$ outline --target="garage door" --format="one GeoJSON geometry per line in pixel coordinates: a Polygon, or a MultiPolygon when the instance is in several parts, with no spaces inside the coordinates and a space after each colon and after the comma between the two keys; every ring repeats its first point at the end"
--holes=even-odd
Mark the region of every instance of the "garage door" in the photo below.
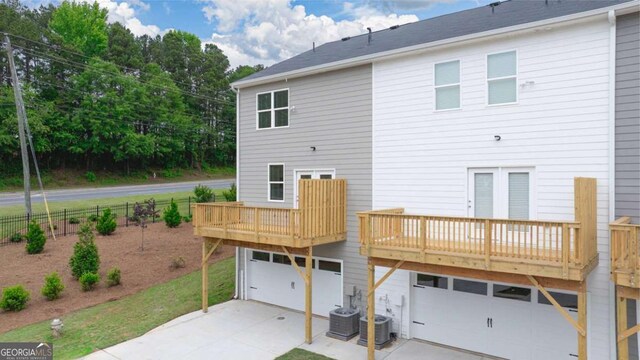
{"type": "MultiPolygon", "coordinates": [[[[577,351],[577,336],[575,330],[537,290],[527,287],[424,274],[412,274],[411,333],[413,337],[477,352],[514,360],[553,359],[575,359],[577,351]]],[[[574,316],[577,305],[577,295],[570,293],[552,292],[557,301],[574,316]]]]}
{"type": "MultiPolygon", "coordinates": [[[[305,309],[305,283],[293,266],[288,256],[284,254],[247,250],[247,278],[248,298],[259,301],[302,311],[305,309]]],[[[338,260],[313,257],[312,291],[312,310],[315,315],[327,316],[331,310],[342,306],[342,262],[338,260]]],[[[304,272],[305,257],[295,256],[295,261],[304,272]]]]}

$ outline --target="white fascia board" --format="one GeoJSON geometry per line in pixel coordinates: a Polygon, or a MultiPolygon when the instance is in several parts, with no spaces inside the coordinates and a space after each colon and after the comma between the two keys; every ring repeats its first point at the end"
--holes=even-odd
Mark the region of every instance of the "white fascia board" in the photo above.
{"type": "Polygon", "coordinates": [[[600,15],[607,15],[612,10],[619,14],[627,13],[636,11],[640,5],[640,0],[635,0],[630,2],[579,13],[544,20],[507,27],[446,39],[367,55],[295,70],[248,80],[239,80],[230,85],[236,89],[249,87],[287,79],[311,75],[328,71],[332,71],[371,63],[375,60],[382,60],[400,56],[411,53],[429,50],[440,47],[455,44],[462,42],[469,42],[483,39],[487,37],[526,30],[538,27],[542,27],[564,22],[580,20],[600,15]]]}

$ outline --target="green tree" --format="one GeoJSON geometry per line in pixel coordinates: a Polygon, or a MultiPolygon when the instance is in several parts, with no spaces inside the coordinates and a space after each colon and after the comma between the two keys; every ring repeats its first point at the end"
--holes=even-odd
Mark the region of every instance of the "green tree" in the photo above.
{"type": "Polygon", "coordinates": [[[64,1],[54,12],[50,21],[49,26],[53,32],[62,38],[65,43],[70,45],[82,52],[87,56],[99,56],[104,53],[108,45],[107,22],[107,10],[100,8],[97,2],[91,4],[79,2],[64,1]]]}
{"type": "Polygon", "coordinates": [[[95,236],[91,227],[89,224],[85,223],[80,228],[78,235],[79,239],[74,246],[74,251],[69,263],[74,278],[79,279],[84,273],[97,273],[99,269],[100,261],[97,247],[95,243],[95,236]]]}
{"type": "Polygon", "coordinates": [[[108,26],[108,48],[105,55],[105,59],[114,63],[117,65],[131,69],[128,72],[141,69],[143,65],[143,58],[140,44],[135,38],[131,31],[118,22],[116,22],[108,26]]]}
{"type": "Polygon", "coordinates": [[[102,235],[108,235],[112,234],[115,230],[117,226],[116,220],[116,216],[112,213],[110,207],[104,210],[102,215],[98,219],[96,225],[96,230],[102,235]]]}
{"type": "Polygon", "coordinates": [[[28,254],[38,254],[42,252],[44,248],[46,241],[46,237],[43,230],[38,223],[34,219],[29,224],[28,231],[26,235],[27,242],[26,246],[26,250],[28,254]]]}
{"type": "Polygon", "coordinates": [[[175,201],[171,200],[170,205],[165,209],[163,214],[163,218],[167,227],[172,228],[178,227],[181,224],[182,218],[179,212],[178,207],[175,201]]]}

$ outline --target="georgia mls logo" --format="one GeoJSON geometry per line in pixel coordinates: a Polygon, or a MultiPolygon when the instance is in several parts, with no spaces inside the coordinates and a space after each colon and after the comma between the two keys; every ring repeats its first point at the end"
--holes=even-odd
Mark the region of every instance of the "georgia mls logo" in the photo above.
{"type": "Polygon", "coordinates": [[[53,360],[53,348],[51,343],[25,342],[16,342],[12,343],[0,343],[0,360],[53,360]]]}

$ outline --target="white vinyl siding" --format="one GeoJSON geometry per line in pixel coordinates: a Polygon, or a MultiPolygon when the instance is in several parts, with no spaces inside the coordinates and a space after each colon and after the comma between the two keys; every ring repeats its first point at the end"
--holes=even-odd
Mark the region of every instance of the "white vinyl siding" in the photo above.
{"type": "MultiPolygon", "coordinates": [[[[374,209],[391,208],[404,208],[406,213],[451,216],[468,216],[470,185],[469,169],[494,167],[509,168],[516,172],[522,167],[536,170],[528,185],[533,193],[531,219],[566,221],[574,221],[574,177],[593,177],[597,179],[597,242],[601,260],[588,278],[589,328],[589,358],[608,359],[610,354],[609,271],[609,251],[608,227],[609,209],[609,23],[603,18],[579,24],[556,26],[551,31],[515,33],[508,37],[497,37],[486,41],[376,62],[374,68],[373,200],[374,209]],[[517,48],[518,80],[535,84],[518,90],[518,106],[487,106],[487,55],[517,48]],[[463,110],[434,112],[435,105],[433,64],[449,60],[460,59],[461,69],[463,110]],[[501,141],[495,141],[494,135],[501,135],[501,141]]],[[[376,299],[398,295],[399,283],[391,283],[387,279],[376,292],[376,299]]],[[[397,316],[393,322],[403,322],[402,333],[409,333],[409,311],[406,305],[401,309],[389,306],[397,316]]],[[[377,312],[385,314],[384,301],[377,302],[377,312]]],[[[411,286],[402,279],[406,293],[411,286]]]]}
{"type": "Polygon", "coordinates": [[[434,69],[435,97],[436,95],[435,104],[435,110],[445,110],[458,109],[461,107],[460,92],[460,61],[450,61],[447,62],[435,64],[434,69]]]}
{"type": "Polygon", "coordinates": [[[259,93],[256,95],[257,115],[257,129],[263,129],[279,127],[289,127],[289,89],[284,89],[263,93],[259,93]]]}
{"type": "Polygon", "coordinates": [[[516,51],[511,51],[502,53],[490,54],[487,57],[488,105],[507,104],[517,102],[517,56],[516,51]]]}

